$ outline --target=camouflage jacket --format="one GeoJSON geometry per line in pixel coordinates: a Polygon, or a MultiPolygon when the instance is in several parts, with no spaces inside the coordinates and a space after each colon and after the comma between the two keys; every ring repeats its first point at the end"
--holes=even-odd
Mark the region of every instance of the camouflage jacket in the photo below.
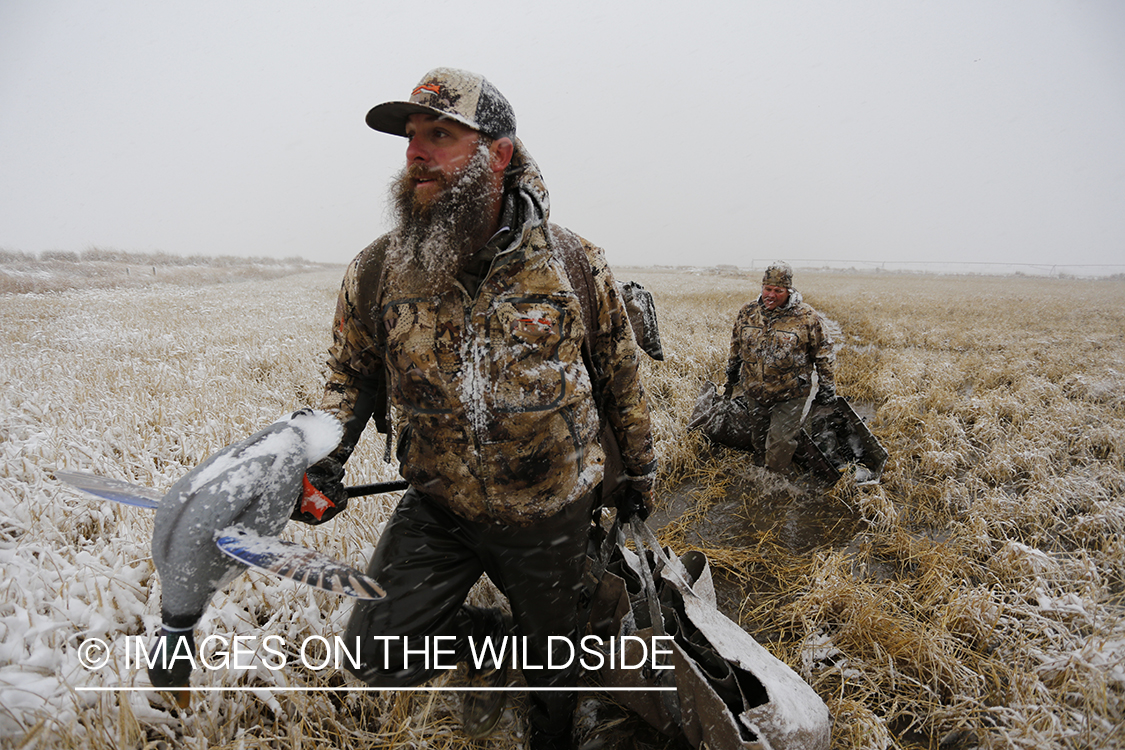
{"type": "MultiPolygon", "coordinates": [[[[535,163],[517,140],[503,211],[500,247],[475,291],[460,283],[436,298],[420,291],[417,270],[391,267],[382,261],[393,235],[384,235],[357,256],[346,273],[338,299],[323,407],[335,413],[345,424],[345,437],[334,458],[346,460],[372,414],[381,433],[388,430],[383,403],[392,404],[406,423],[397,448],[401,474],[410,483],[466,519],[523,526],[546,517],[587,493],[601,480],[604,456],[598,437],[602,424],[580,348],[586,333],[580,304],[554,246],[552,226],[548,222],[548,196],[535,163]]],[[[647,400],[638,372],[638,350],[619,291],[601,250],[582,240],[594,277],[599,315],[598,337],[590,346],[596,370],[607,376],[602,412],[619,443],[626,473],[642,491],[650,489],[656,466],[647,400]]]]}
{"type": "Polygon", "coordinates": [[[786,305],[773,311],[767,310],[759,298],[741,309],[733,327],[727,372],[728,380],[738,384],[742,392],[755,400],[770,403],[807,397],[811,391],[811,375],[815,367],[820,382],[834,389],[834,356],[832,343],[824,329],[820,316],[812,307],[804,303],[799,292],[793,290],[786,305]]]}

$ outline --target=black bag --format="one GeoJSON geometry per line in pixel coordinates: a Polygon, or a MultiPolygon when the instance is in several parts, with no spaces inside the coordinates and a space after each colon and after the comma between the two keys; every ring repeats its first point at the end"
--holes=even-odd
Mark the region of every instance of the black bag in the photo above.
{"type": "Polygon", "coordinates": [[[714,383],[705,380],[698,396],[690,419],[687,425],[688,430],[700,430],[706,437],[714,442],[733,448],[752,452],[755,448],[752,441],[749,415],[744,404],[719,392],[714,383]]]}
{"type": "Polygon", "coordinates": [[[748,633],[717,610],[708,560],[697,550],[680,557],[661,548],[653,533],[642,520],[633,519],[631,529],[637,553],[627,548],[619,525],[610,533],[607,566],[593,597],[590,619],[590,632],[604,638],[631,635],[648,641],[651,654],[653,635],[671,635],[674,670],[620,669],[605,664],[598,674],[605,685],[615,687],[644,687],[650,690],[614,693],[617,699],[668,736],[682,735],[695,747],[753,750],[782,747],[788,750],[827,750],[830,742],[831,717],[824,702],[800,676],[755,641],[748,633]],[[674,685],[675,692],[651,690],[674,685]]]}

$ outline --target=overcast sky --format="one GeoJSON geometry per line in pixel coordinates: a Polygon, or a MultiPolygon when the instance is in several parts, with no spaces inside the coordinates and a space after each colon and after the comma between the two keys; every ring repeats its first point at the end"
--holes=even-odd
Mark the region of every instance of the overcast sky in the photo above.
{"type": "Polygon", "coordinates": [[[405,98],[428,69],[447,65],[481,72],[503,91],[516,110],[519,135],[541,167],[552,199],[552,218],[603,246],[613,264],[760,264],[774,258],[869,262],[928,261],[1125,265],[1125,4],[1116,0],[1042,0],[638,2],[477,2],[286,1],[4,0],[0,4],[0,248],[33,252],[104,247],[137,252],[288,257],[344,263],[387,227],[386,186],[404,160],[405,140],[367,129],[363,117],[374,103],[405,98]]]}

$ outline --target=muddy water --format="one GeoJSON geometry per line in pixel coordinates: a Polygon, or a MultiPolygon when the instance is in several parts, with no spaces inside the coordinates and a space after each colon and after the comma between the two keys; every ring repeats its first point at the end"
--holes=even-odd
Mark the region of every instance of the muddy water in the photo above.
{"type": "MultiPolygon", "coordinates": [[[[749,465],[739,479],[731,484],[723,497],[687,526],[686,541],[702,548],[755,549],[780,548],[784,554],[802,556],[822,547],[845,548],[866,529],[866,524],[844,504],[825,497],[825,487],[799,477],[791,481],[760,467],[749,465]]],[[[756,595],[777,592],[771,580],[761,575],[749,575],[744,581],[712,567],[720,611],[737,621],[740,609],[746,604],[752,606],[756,595]]],[[[650,525],[659,529],[678,519],[700,502],[701,488],[697,486],[683,486],[665,495],[667,506],[651,516],[650,525]]]]}
{"type": "MultiPolygon", "coordinates": [[[[826,499],[821,488],[797,484],[775,478],[763,469],[761,480],[744,482],[732,486],[725,499],[719,501],[690,526],[688,540],[704,547],[756,547],[764,535],[770,535],[776,543],[791,553],[802,554],[825,545],[845,547],[862,526],[860,519],[842,504],[826,499]]],[[[650,524],[659,528],[676,519],[696,504],[697,487],[684,486],[667,496],[668,507],[653,514],[650,524]]]]}
{"type": "MultiPolygon", "coordinates": [[[[790,553],[802,554],[824,545],[846,546],[859,529],[860,521],[845,505],[825,498],[828,487],[811,474],[795,474],[784,477],[762,468],[760,456],[728,450],[715,446],[704,450],[719,451],[719,456],[701,456],[702,461],[717,458],[725,464],[733,461],[732,471],[726,476],[734,475],[723,499],[713,505],[690,529],[689,540],[704,547],[715,546],[739,547],[756,546],[766,535],[790,553]]],[[[705,494],[700,486],[686,485],[666,492],[662,511],[655,514],[651,524],[659,528],[679,518],[699,503],[705,494]]],[[[849,401],[852,410],[867,426],[875,419],[876,410],[871,402],[849,401]]],[[[857,458],[848,456],[837,456],[829,458],[838,468],[857,458]]],[[[813,435],[814,441],[822,441],[822,437],[813,435]]],[[[846,440],[841,435],[836,442],[846,440]]]]}

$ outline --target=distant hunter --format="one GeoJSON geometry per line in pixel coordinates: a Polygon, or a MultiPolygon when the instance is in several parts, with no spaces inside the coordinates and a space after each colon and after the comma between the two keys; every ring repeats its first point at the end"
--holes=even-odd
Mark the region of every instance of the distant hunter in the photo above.
{"type": "Polygon", "coordinates": [[[751,421],[751,435],[755,449],[764,452],[765,466],[776,472],[784,472],[790,466],[795,449],[805,403],[813,388],[813,372],[817,377],[815,402],[831,406],[836,400],[833,347],[820,316],[793,287],[793,271],[787,263],[779,261],[771,264],[764,273],[760,297],[741,308],[732,331],[725,395],[744,401],[751,421]]]}

